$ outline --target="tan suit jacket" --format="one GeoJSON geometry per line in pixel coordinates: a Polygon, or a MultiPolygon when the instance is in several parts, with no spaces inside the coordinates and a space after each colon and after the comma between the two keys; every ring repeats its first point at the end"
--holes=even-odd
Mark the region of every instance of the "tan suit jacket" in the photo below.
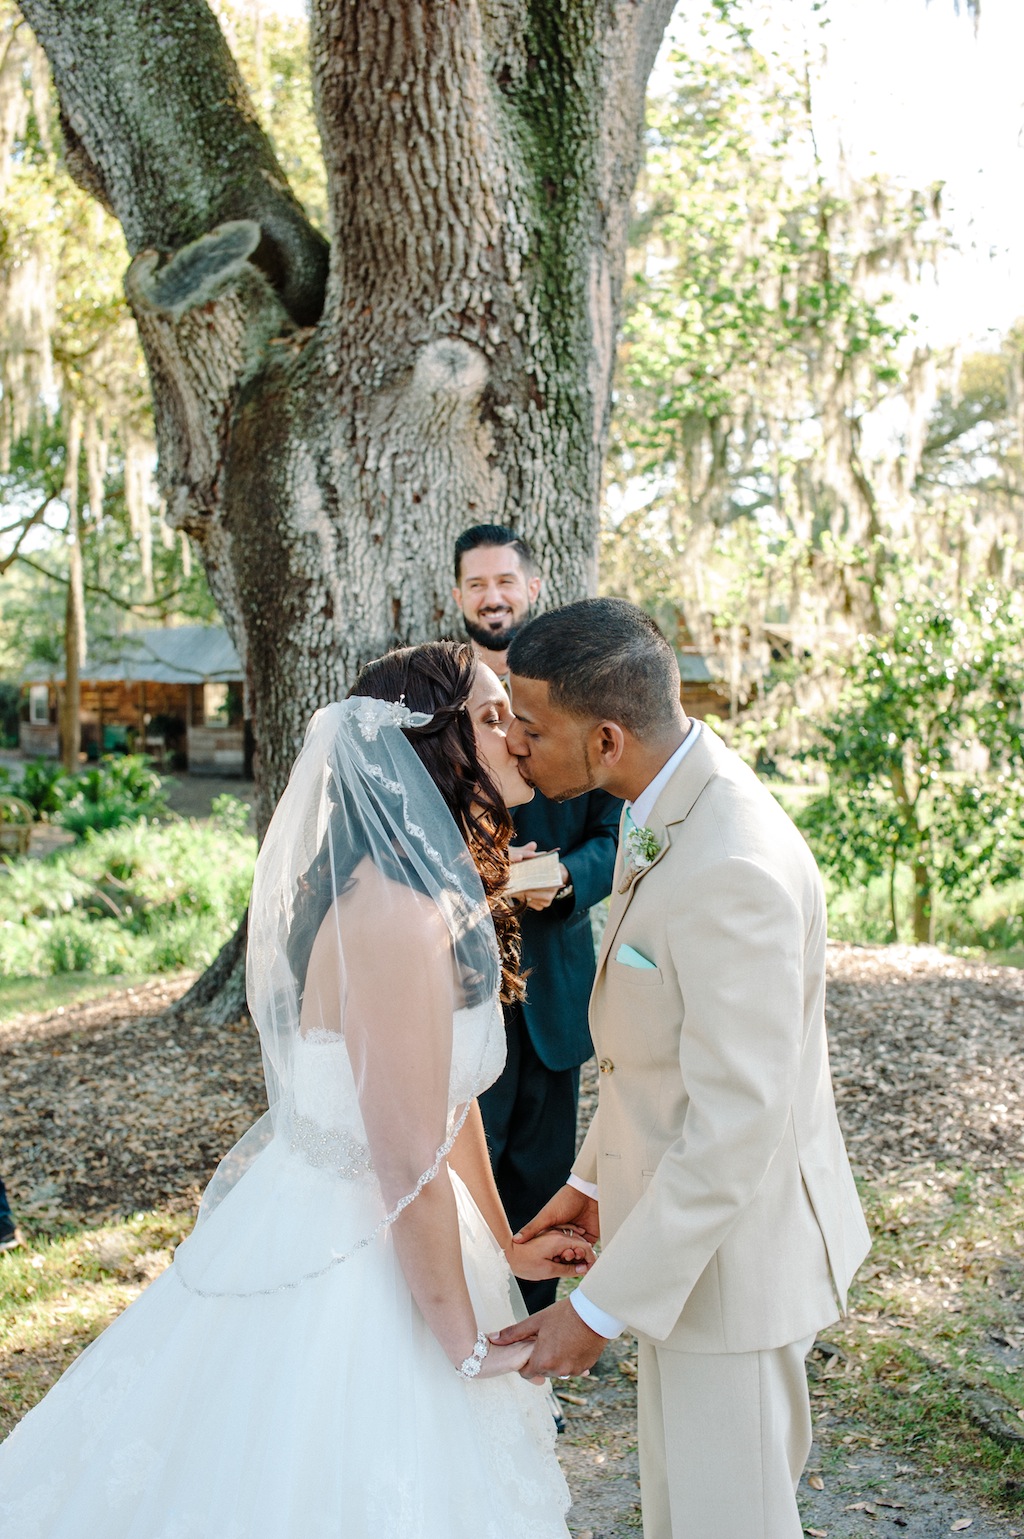
{"type": "Polygon", "coordinates": [[[573,1171],[599,1187],[603,1251],[582,1286],[589,1299],[638,1333],[677,1350],[720,1353],[768,1350],[804,1338],[837,1317],[869,1241],[836,1115],[824,1024],[826,917],[821,878],[804,841],[770,793],[707,726],[662,791],[647,824],[659,839],[659,854],[622,895],[622,847],[591,1005],[591,1028],[602,1071],[598,1109],[573,1171]],[[624,942],[657,965],[642,970],[615,960],[624,942]]]}

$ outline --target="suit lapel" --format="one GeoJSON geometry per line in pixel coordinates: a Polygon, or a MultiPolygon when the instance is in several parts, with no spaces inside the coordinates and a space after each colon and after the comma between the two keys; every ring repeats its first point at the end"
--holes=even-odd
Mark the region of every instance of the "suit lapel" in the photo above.
{"type": "MultiPolygon", "coordinates": [[[[599,973],[604,964],[618,928],[639,884],[649,871],[662,860],[668,850],[670,841],[667,829],[660,820],[655,809],[647,825],[658,839],[659,849],[652,861],[636,873],[625,892],[619,891],[624,865],[624,856],[616,862],[615,884],[609,909],[609,915],[598,958],[597,967],[599,973]]],[[[620,856],[622,851],[624,825],[620,825],[620,856]]]]}
{"type": "Polygon", "coordinates": [[[618,889],[624,864],[623,846],[624,818],[620,821],[619,849],[608,919],[597,960],[598,976],[607,960],[616,935],[635,893],[646,875],[666,856],[672,843],[673,826],[683,823],[707,784],[715,776],[725,748],[706,724],[702,724],[698,738],[660,794],[647,824],[659,841],[659,849],[654,859],[635,876],[626,892],[620,893],[618,889]]]}

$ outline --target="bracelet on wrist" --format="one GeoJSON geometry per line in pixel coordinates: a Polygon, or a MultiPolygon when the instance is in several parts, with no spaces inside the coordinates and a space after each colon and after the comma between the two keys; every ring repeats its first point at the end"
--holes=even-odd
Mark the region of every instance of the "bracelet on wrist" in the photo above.
{"type": "Polygon", "coordinates": [[[472,1379],[479,1375],[483,1362],[489,1351],[490,1343],[485,1334],[481,1332],[478,1335],[471,1354],[465,1358],[456,1370],[461,1377],[468,1380],[472,1379]]]}

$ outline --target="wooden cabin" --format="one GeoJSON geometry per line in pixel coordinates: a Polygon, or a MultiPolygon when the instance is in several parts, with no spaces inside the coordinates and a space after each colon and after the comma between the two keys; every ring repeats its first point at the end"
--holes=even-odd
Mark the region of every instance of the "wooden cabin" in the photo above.
{"type": "Polygon", "coordinates": [[[729,690],[714,678],[703,655],[694,648],[676,650],[681,677],[680,696],[684,711],[689,718],[703,719],[710,715],[726,719],[729,715],[729,690]]]}
{"type": "MultiPolygon", "coordinates": [[[[243,776],[246,765],[242,670],[235,648],[223,626],[184,626],[127,632],[100,655],[88,657],[81,677],[81,752],[89,760],[111,752],[146,752],[160,768],[185,769],[192,774],[243,776]]],[[[19,746],[25,757],[60,757],[59,704],[64,682],[63,671],[24,677],[19,746]]]]}

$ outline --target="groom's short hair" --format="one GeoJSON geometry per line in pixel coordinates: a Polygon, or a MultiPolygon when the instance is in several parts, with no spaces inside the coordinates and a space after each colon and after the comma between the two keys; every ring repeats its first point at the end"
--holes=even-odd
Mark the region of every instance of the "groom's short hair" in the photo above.
{"type": "Polygon", "coordinates": [[[653,736],[678,722],[680,676],[676,655],[655,622],[639,607],[617,598],[593,598],[554,609],[533,619],[512,642],[507,656],[510,673],[548,683],[552,704],[581,719],[615,721],[641,739],[653,736]]]}

